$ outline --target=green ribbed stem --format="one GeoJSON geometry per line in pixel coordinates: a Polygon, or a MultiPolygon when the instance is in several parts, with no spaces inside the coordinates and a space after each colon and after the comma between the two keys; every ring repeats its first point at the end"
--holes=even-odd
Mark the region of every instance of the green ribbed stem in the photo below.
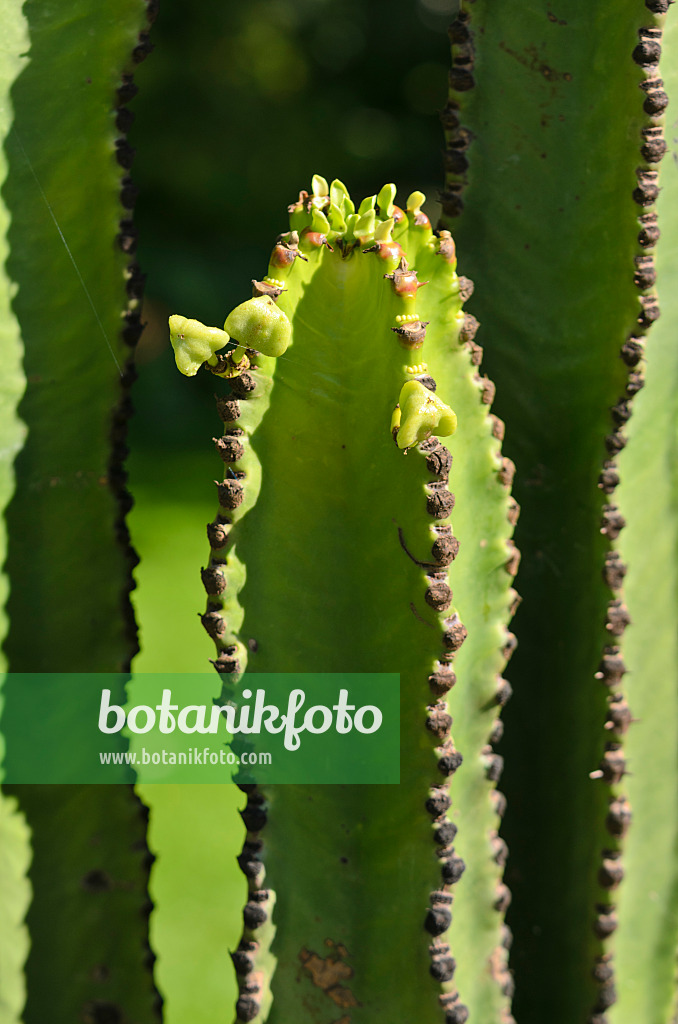
{"type": "MultiPolygon", "coordinates": [[[[515,893],[508,920],[515,932],[516,1018],[523,1024],[597,1021],[614,999],[614,909],[630,877],[617,889],[631,780],[623,776],[626,721],[609,719],[623,703],[623,685],[613,678],[626,621],[623,561],[614,553],[619,525],[616,454],[624,443],[624,424],[639,383],[631,354],[656,316],[652,261],[655,232],[656,165],[661,156],[661,114],[665,97],[654,79],[662,19],[637,0],[612,7],[575,2],[560,10],[547,3],[493,5],[480,0],[465,5],[452,32],[454,64],[450,102],[443,116],[448,140],[443,222],[455,232],[466,271],[478,287],[471,307],[489,340],[488,369],[499,385],[498,410],[510,425],[508,450],[520,470],[516,495],[524,510],[516,540],[523,553],[520,587],[524,602],[514,627],[521,643],[511,672],[516,694],[507,714],[506,837],[512,853],[507,881],[515,893]]],[[[654,615],[646,601],[630,612],[633,620],[654,615]]],[[[644,494],[640,474],[628,479],[628,493],[644,494]]],[[[624,533],[618,548],[627,558],[624,533]]]]}
{"type": "MultiPolygon", "coordinates": [[[[315,198],[292,206],[291,233],[274,250],[267,277],[254,288],[272,293],[292,324],[292,344],[277,360],[247,351],[252,367],[232,383],[233,396],[219,405],[225,431],[218,448],[228,465],[218,515],[210,529],[211,563],[203,577],[209,596],[205,626],[215,638],[228,694],[244,666],[257,671],[397,671],[401,673],[402,755],[400,787],[273,787],[250,794],[244,815],[249,831],[241,862],[251,881],[243,941],[234,958],[242,980],[237,1020],[438,1021],[455,1006],[467,1005],[478,1018],[497,1017],[506,1006],[507,981],[501,922],[508,895],[501,884],[502,852],[493,787],[500,765],[488,744],[507,689],[500,676],[505,660],[514,555],[507,542],[516,516],[508,495],[512,467],[499,455],[500,424],[487,414],[493,387],[475,373],[481,350],[470,342],[475,326],[460,310],[470,285],[457,277],[453,241],[435,238],[413,200],[408,214],[392,209],[393,186],[381,190],[376,219],[371,200],[357,219],[339,181],[327,192],[322,179],[314,179],[315,198]],[[402,450],[390,430],[425,430],[404,398],[403,384],[419,380],[418,403],[434,383],[436,400],[453,407],[459,422],[455,436],[444,440],[454,464],[435,438],[402,450]],[[447,574],[457,546],[449,528],[452,490],[458,502],[451,518],[461,547],[447,574]],[[458,682],[450,694],[452,733],[444,699],[457,671],[458,682]],[[463,636],[457,612],[470,634],[456,659],[463,636]],[[397,216],[392,238],[389,234],[389,214],[397,216]],[[448,799],[446,777],[454,771],[448,799]]],[[[441,428],[452,420],[441,410],[441,428]]]]}
{"type": "MultiPolygon", "coordinates": [[[[77,672],[120,672],[135,650],[134,625],[128,601],[132,561],[123,519],[126,500],[122,462],[131,345],[139,334],[139,273],[129,262],[133,241],[129,208],[133,200],[127,173],[131,154],[124,139],[134,62],[144,54],[148,10],[142,0],[120,0],[113,5],[84,0],[55,5],[28,1],[22,9],[27,25],[14,41],[25,65],[12,90],[13,123],[6,145],[9,168],[3,196],[10,217],[8,273],[14,294],[13,309],[22,335],[27,389],[18,411],[27,428],[27,441],[15,463],[16,487],[7,513],[10,628],[4,645],[11,672],[74,672],[73,700],[77,704],[77,672]]],[[[129,787],[12,786],[32,838],[31,903],[27,918],[31,948],[25,968],[27,995],[23,1024],[156,1020],[155,998],[146,939],[148,857],[143,809],[129,787]]],[[[8,997],[17,1016],[22,1000],[10,987],[24,984],[10,979],[8,997]]],[[[68,707],[55,711],[68,744],[68,707]]],[[[17,820],[6,823],[21,844],[26,831],[17,820]]],[[[26,943],[22,929],[13,942],[18,962],[26,943]]],[[[9,364],[15,376],[16,343],[9,364]]],[[[12,326],[3,313],[3,331],[12,326]]]]}
{"type": "MultiPolygon", "coordinates": [[[[610,1024],[630,1024],[641,1019],[649,1024],[663,1024],[676,1018],[676,960],[678,948],[678,830],[675,819],[678,802],[678,697],[675,667],[678,656],[678,526],[677,425],[678,421],[678,364],[675,341],[678,319],[676,245],[678,198],[675,133],[671,128],[665,137],[669,148],[661,174],[662,192],[657,205],[662,234],[657,253],[658,289],[662,315],[647,341],[646,386],[634,402],[634,413],[628,426],[629,446],[618,459],[622,481],[618,491],[619,505],[628,522],[618,544],[628,568],[625,590],[633,624],[625,640],[625,659],[628,669],[623,688],[635,718],[624,744],[631,774],[623,782],[634,814],[622,857],[626,877],[619,891],[617,913],[619,925],[613,944],[619,1002],[609,1011],[610,1024]]],[[[665,34],[661,65],[668,93],[675,98],[678,88],[678,25],[673,21],[665,34]]],[[[675,108],[671,106],[668,121],[673,122],[675,108]]]]}

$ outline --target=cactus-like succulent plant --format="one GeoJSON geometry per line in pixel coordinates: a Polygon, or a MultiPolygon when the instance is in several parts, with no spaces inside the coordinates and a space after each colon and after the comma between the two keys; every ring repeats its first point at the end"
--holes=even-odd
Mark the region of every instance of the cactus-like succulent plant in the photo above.
{"type": "MultiPolygon", "coordinates": [[[[176,363],[185,374],[214,374],[223,433],[214,443],[226,471],[210,527],[202,614],[226,695],[238,697],[249,671],[396,671],[401,673],[403,748],[401,786],[248,786],[239,861],[246,883],[231,951],[238,983],[236,1019],[270,1024],[674,1024],[678,948],[677,820],[678,691],[676,685],[676,142],[663,115],[677,89],[675,27],[663,32],[668,0],[623,0],[622,5],[463,1],[452,30],[453,63],[444,115],[446,180],[436,235],[422,212],[423,194],[414,192],[399,210],[390,184],[355,207],[345,188],[318,176],[294,204],[263,281],[227,318],[223,330],[173,317],[176,363]],[[511,695],[502,668],[517,643],[505,626],[518,601],[511,585],[519,553],[510,540],[518,506],[509,494],[514,465],[499,450],[504,424],[490,410],[494,384],[480,374],[475,315],[482,323],[486,367],[498,386],[495,409],[508,424],[505,453],[519,465],[520,641],[510,677],[514,691],[503,737],[498,713],[511,695]]],[[[130,57],[141,59],[150,49],[141,0],[79,1],[64,18],[58,7],[8,0],[0,127],[8,160],[1,237],[8,233],[8,284],[0,314],[3,358],[2,503],[8,503],[8,666],[15,671],[118,670],[135,648],[129,607],[130,552],[121,514],[130,506],[123,482],[124,423],[129,411],[130,358],[139,331],[142,273],[131,261],[134,190],[125,135],[133,91],[130,57]]],[[[5,787],[0,805],[0,1018],[10,1024],[153,1021],[158,1002],[148,971],[145,816],[128,788],[5,787]]],[[[212,1006],[196,978],[196,958],[227,972],[228,943],[206,934],[199,953],[174,941],[173,962],[162,910],[175,906],[190,804],[202,807],[203,831],[222,894],[232,868],[216,821],[224,793],[147,793],[160,860],[151,885],[158,906],[153,936],[169,1021],[232,1019],[227,1001],[212,1006]]]]}
{"type": "Polygon", "coordinates": [[[453,58],[450,99],[443,116],[447,140],[443,222],[452,229],[477,287],[473,308],[492,342],[486,362],[499,387],[497,407],[509,425],[509,451],[519,467],[515,493],[524,510],[516,538],[523,555],[520,590],[524,601],[514,627],[521,643],[512,666],[515,698],[507,712],[504,783],[511,810],[504,831],[510,850],[516,1017],[519,1021],[668,1022],[675,1012],[675,960],[678,943],[675,776],[658,768],[676,762],[675,628],[664,616],[675,616],[676,524],[666,500],[674,485],[675,406],[663,388],[677,373],[672,347],[675,252],[671,242],[676,133],[664,127],[664,114],[675,75],[675,23],[662,39],[668,2],[630,3],[622,10],[590,5],[493,5],[465,2],[451,32],[453,58]],[[660,316],[655,280],[669,315],[660,316]],[[664,193],[660,196],[659,167],[662,157],[664,193]],[[658,682],[669,676],[668,694],[658,682]]]}
{"type": "MultiPolygon", "coordinates": [[[[113,13],[109,4],[27,5],[4,3],[0,119],[3,142],[2,255],[5,260],[2,315],[2,497],[6,510],[7,556],[2,597],[8,593],[2,669],[17,673],[72,673],[77,692],[78,672],[122,672],[136,650],[135,626],[129,596],[133,558],[123,516],[131,505],[123,467],[133,368],[132,351],[140,332],[141,271],[131,258],[136,243],[130,213],[136,195],[128,174],[133,153],[125,137],[132,116],[126,105],[134,94],[133,70],[148,51],[148,19],[154,7],[139,0],[123,0],[113,13]]],[[[0,1019],[4,1022],[157,1020],[147,938],[149,853],[145,841],[146,812],[129,786],[47,785],[5,786],[0,816],[0,1019]]],[[[65,744],[72,742],[68,705],[60,722],[65,744]]]]}
{"type": "MultiPolygon", "coordinates": [[[[661,131],[667,97],[657,71],[666,4],[628,7],[636,26],[621,32],[615,14],[601,15],[593,31],[583,14],[560,17],[547,5],[497,12],[477,3],[463,8],[451,31],[453,50],[450,99],[442,117],[448,136],[443,222],[463,249],[464,265],[483,285],[473,307],[491,338],[490,369],[502,385],[499,409],[517,430],[508,447],[524,473],[517,495],[529,513],[518,542],[526,555],[522,649],[514,670],[520,698],[510,713],[508,788],[513,808],[505,832],[512,850],[511,882],[517,894],[509,919],[517,938],[512,966],[518,982],[516,1013],[521,1021],[630,1021],[639,1017],[665,1024],[675,1003],[674,975],[678,918],[675,895],[675,806],[657,791],[652,743],[665,770],[675,753],[674,685],[661,701],[647,699],[654,676],[672,678],[673,630],[663,612],[674,605],[675,526],[668,512],[675,411],[665,392],[676,371],[660,329],[655,345],[657,368],[643,395],[645,336],[659,314],[655,290],[657,166],[670,144],[661,131]],[[656,510],[658,552],[649,546],[648,529],[656,510]],[[663,578],[661,608],[657,609],[649,587],[663,578]],[[662,869],[649,869],[654,848],[663,850],[662,869]],[[640,425],[628,421],[633,403],[641,407],[640,425]],[[604,67],[607,87],[590,99],[604,67]],[[652,421],[657,400],[667,410],[663,418],[652,421]],[[636,640],[623,637],[632,619],[636,640]],[[637,813],[642,825],[629,828],[637,813]]],[[[454,889],[455,912],[448,938],[458,964],[454,982],[475,1020],[507,1020],[507,1005],[486,1003],[498,962],[505,996],[513,988],[501,957],[479,960],[462,910],[473,862],[468,858],[464,881],[454,889]],[[476,991],[467,979],[469,961],[485,974],[476,991]]],[[[417,430],[434,411],[410,381],[391,425],[402,427],[405,407],[420,417],[401,441],[403,451],[420,441],[417,430]]],[[[276,869],[263,831],[261,855],[275,891],[276,869]]],[[[454,706],[459,686],[450,697],[455,745],[464,726],[454,706]]],[[[463,766],[451,781],[451,795],[463,801],[463,766]]],[[[461,439],[451,441],[457,498],[461,439]]],[[[456,534],[465,545],[461,500],[454,511],[456,534]]],[[[450,569],[456,600],[463,601],[463,581],[455,582],[459,561],[450,569]]],[[[450,1022],[465,1016],[456,1000],[445,1009],[450,1022]]],[[[455,398],[442,391],[463,429],[464,417],[455,398]]],[[[465,822],[460,808],[457,847],[462,848],[465,822]]],[[[425,275],[419,254],[410,258],[421,280],[425,275]]],[[[369,202],[357,211],[371,229],[369,202]]],[[[273,922],[285,920],[278,893],[273,922]]],[[[276,827],[274,794],[267,829],[276,827]]],[[[417,298],[417,332],[421,321],[423,292],[417,298]]],[[[311,198],[291,208],[296,217],[311,198]]]]}
{"type": "Polygon", "coordinates": [[[510,692],[500,673],[513,643],[506,629],[517,558],[509,540],[518,510],[509,495],[512,467],[499,453],[503,426],[490,412],[494,386],[478,372],[482,351],[474,340],[476,321],[461,310],[471,283],[457,275],[455,246],[449,233],[434,234],[415,192],[402,209],[394,205],[395,187],[388,185],[356,207],[343,184],[314,176],[312,189],[290,206],[290,231],[278,238],[264,280],[254,282],[254,297],[229,314],[224,325],[245,350],[246,367],[234,356],[204,365],[230,385],[216,400],[225,431],[215,444],[226,465],[224,481],[217,484],[218,512],[208,529],[210,559],[202,574],[208,600],[202,623],[217,647],[215,666],[224,677],[224,696],[235,696],[243,672],[396,671],[401,673],[402,753],[400,787],[247,786],[246,839],[239,862],[249,882],[243,936],[233,958],[240,981],[238,1021],[299,1019],[301,1004],[322,1020],[342,1011],[346,1020],[462,1018],[467,1008],[492,1017],[508,1006],[507,952],[502,943],[502,913],[507,902],[495,788],[501,764],[491,745],[499,737],[498,711],[510,692]],[[392,971],[407,980],[400,988],[388,984],[392,971]],[[492,962],[493,982],[485,984],[485,965],[492,962]],[[269,340],[270,322],[285,344],[269,340]],[[452,917],[463,941],[456,950],[452,917]]]}

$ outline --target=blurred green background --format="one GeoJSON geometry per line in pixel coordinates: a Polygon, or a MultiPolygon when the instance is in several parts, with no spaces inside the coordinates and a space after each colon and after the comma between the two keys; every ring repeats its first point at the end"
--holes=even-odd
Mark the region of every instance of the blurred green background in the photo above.
{"type": "MultiPolygon", "coordinates": [[[[128,137],[137,151],[132,174],[140,192],[135,217],[139,235],[137,257],[147,279],[144,317],[148,324],[139,346],[128,468],[135,506],[129,518],[133,542],[140,555],[135,599],[143,649],[134,664],[138,671],[208,671],[212,647],[198,620],[205,601],[198,571],[208,553],[204,527],[216,510],[213,480],[223,472],[210,439],[221,431],[212,396],[220,384],[206,375],[187,380],[176,371],[168,340],[167,316],[174,311],[220,326],[230,308],[250,296],[251,278],[264,276],[275,235],[287,229],[286,208],[316,173],[342,179],[356,198],[374,193],[388,180],[396,183],[401,204],[415,187],[428,194],[427,211],[435,223],[442,172],[443,138],[437,115],[446,100],[449,47],[446,30],[456,11],[456,0],[260,0],[248,4],[210,0],[192,6],[185,0],[163,0],[151,36],[156,49],[134,75],[140,92],[131,105],[136,120],[128,137]]],[[[235,788],[193,787],[147,787],[142,794],[151,807],[150,843],[158,856],[152,879],[152,941],[158,957],[157,981],[165,1000],[165,1024],[206,1024],[229,1017],[235,998],[234,978],[227,951],[237,946],[246,884],[234,862],[244,834],[235,807],[243,802],[235,788]]]]}

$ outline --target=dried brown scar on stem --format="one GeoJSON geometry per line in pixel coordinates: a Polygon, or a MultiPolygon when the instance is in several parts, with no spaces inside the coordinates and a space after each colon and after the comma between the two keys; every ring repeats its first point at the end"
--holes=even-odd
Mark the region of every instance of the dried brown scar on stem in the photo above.
{"type": "Polygon", "coordinates": [[[308,975],[314,985],[319,988],[338,1006],[343,1009],[361,1005],[352,992],[344,983],[353,978],[355,970],[341,958],[347,955],[347,949],[341,944],[335,945],[331,940],[327,940],[335,951],[334,956],[331,952],[326,959],[302,946],[299,956],[303,969],[308,975]]]}
{"type": "Polygon", "coordinates": [[[270,296],[275,302],[283,292],[287,291],[287,289],[281,286],[272,285],[264,281],[259,281],[252,278],[252,293],[253,297],[264,296],[270,296]]]}
{"type": "Polygon", "coordinates": [[[433,569],[439,569],[449,564],[456,556],[459,546],[457,539],[450,534],[449,543],[442,544],[440,537],[436,542],[434,546],[440,549],[441,553],[441,557],[439,561],[433,562],[423,561],[416,558],[409,550],[405,542],[402,528],[398,527],[398,533],[400,544],[407,556],[418,566],[422,568],[433,569]]]}
{"type": "Polygon", "coordinates": [[[416,320],[391,329],[398,337],[399,341],[403,347],[409,350],[416,350],[421,348],[424,342],[426,334],[426,328],[430,322],[426,321],[416,320]]]}

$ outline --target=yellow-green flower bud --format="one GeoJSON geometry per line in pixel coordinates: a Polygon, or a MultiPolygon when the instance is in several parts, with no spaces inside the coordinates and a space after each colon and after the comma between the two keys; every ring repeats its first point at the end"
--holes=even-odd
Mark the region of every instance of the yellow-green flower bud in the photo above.
{"type": "Polygon", "coordinates": [[[253,349],[267,356],[278,356],[285,352],[291,340],[291,324],[284,312],[278,307],[270,296],[266,295],[250,299],[236,307],[227,317],[224,328],[241,347],[253,349]]]}
{"type": "Polygon", "coordinates": [[[404,449],[425,440],[434,434],[440,436],[448,436],[456,432],[457,422],[456,414],[431,391],[417,380],[410,380],[403,385],[400,393],[399,402],[401,414],[400,427],[397,437],[398,448],[404,449]]]}
{"type": "Polygon", "coordinates": [[[179,315],[173,315],[169,317],[170,338],[174,353],[177,367],[185,376],[195,376],[205,361],[214,360],[215,353],[230,341],[229,334],[220,329],[206,326],[197,320],[189,319],[179,315]]]}

